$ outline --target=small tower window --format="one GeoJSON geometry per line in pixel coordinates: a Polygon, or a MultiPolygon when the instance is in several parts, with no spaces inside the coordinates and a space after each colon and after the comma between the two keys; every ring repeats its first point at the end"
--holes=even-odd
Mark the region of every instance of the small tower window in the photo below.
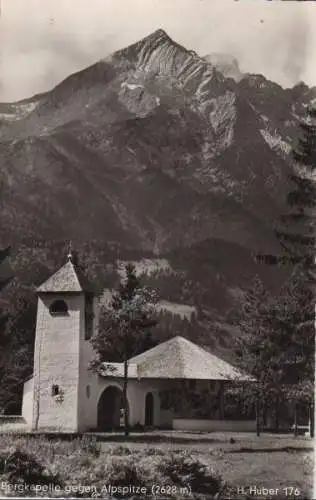
{"type": "Polygon", "coordinates": [[[68,307],[65,301],[63,300],[57,300],[53,302],[50,307],[50,314],[54,316],[63,316],[68,314],[68,307]]]}
{"type": "Polygon", "coordinates": [[[86,394],[87,398],[90,398],[90,387],[88,384],[86,387],[86,394]]]}
{"type": "Polygon", "coordinates": [[[52,385],[52,396],[56,396],[60,394],[60,389],[58,385],[52,385]]]}

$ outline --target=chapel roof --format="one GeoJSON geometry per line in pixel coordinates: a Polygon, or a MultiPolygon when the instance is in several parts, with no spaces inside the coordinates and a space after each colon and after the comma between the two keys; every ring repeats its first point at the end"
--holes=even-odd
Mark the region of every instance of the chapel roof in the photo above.
{"type": "Polygon", "coordinates": [[[69,253],[67,262],[58,270],[36,289],[38,293],[42,293],[79,292],[95,292],[93,287],[83,272],[74,262],[73,255],[69,253]]]}
{"type": "MultiPolygon", "coordinates": [[[[137,373],[137,378],[181,379],[210,380],[218,380],[249,381],[253,380],[250,376],[243,374],[231,365],[192,342],[180,336],[175,337],[156,346],[130,359],[129,364],[131,371],[128,377],[135,378],[137,373]]],[[[118,377],[122,376],[122,369],[118,369],[118,363],[112,373],[108,372],[106,376],[118,377]]]]}

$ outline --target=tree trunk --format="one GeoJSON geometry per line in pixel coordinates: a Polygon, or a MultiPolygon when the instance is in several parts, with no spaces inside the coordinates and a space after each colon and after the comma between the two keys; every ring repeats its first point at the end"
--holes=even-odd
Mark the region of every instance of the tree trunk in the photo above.
{"type": "Polygon", "coordinates": [[[257,395],[256,402],[256,433],[259,438],[260,435],[260,402],[259,395],[257,395]]]}
{"type": "Polygon", "coordinates": [[[298,406],[297,402],[295,402],[294,413],[294,436],[297,436],[298,434],[298,406]]]}
{"type": "Polygon", "coordinates": [[[263,427],[266,428],[267,426],[267,404],[265,400],[264,402],[263,413],[262,424],[263,422],[263,427]]]}
{"type": "Polygon", "coordinates": [[[275,432],[278,433],[279,433],[279,402],[280,404],[279,398],[279,394],[276,394],[275,405],[275,432]]]}
{"type": "Polygon", "coordinates": [[[127,394],[128,374],[128,364],[126,352],[125,350],[124,363],[124,371],[123,392],[123,396],[124,416],[124,432],[125,436],[129,436],[129,425],[128,404],[127,394]]]}
{"type": "Polygon", "coordinates": [[[310,429],[310,437],[313,438],[314,438],[314,431],[315,421],[314,408],[314,404],[310,404],[309,407],[309,411],[310,429]]]}

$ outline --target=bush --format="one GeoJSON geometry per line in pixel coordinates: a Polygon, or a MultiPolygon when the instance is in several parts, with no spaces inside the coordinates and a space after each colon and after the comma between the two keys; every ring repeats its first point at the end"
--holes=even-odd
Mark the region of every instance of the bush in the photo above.
{"type": "Polygon", "coordinates": [[[189,486],[192,492],[214,495],[220,491],[223,485],[222,479],[218,473],[213,470],[207,465],[190,455],[189,453],[184,452],[177,455],[173,454],[168,458],[160,463],[159,468],[160,472],[169,478],[174,483],[180,486],[189,486]]]}
{"type": "Polygon", "coordinates": [[[118,447],[111,448],[111,455],[115,455],[120,456],[130,455],[132,454],[131,450],[127,447],[123,446],[116,446],[118,447]]]}
{"type": "Polygon", "coordinates": [[[100,444],[95,437],[94,437],[83,435],[78,444],[81,449],[89,454],[90,454],[96,457],[99,457],[101,452],[101,446],[100,444]]]}
{"type": "Polygon", "coordinates": [[[26,453],[17,448],[17,449],[5,455],[0,456],[0,475],[5,478],[11,483],[17,483],[21,482],[30,485],[46,485],[48,484],[61,485],[61,482],[58,476],[53,474],[45,467],[36,460],[33,456],[26,453]]]}
{"type": "Polygon", "coordinates": [[[165,454],[165,452],[159,449],[155,448],[149,448],[145,451],[146,455],[151,456],[151,455],[156,456],[164,456],[165,454]]]}
{"type": "Polygon", "coordinates": [[[145,482],[143,476],[141,468],[138,467],[138,464],[134,458],[130,456],[129,457],[119,458],[111,457],[111,460],[108,462],[104,472],[104,476],[103,480],[105,484],[111,484],[111,486],[129,487],[134,485],[140,487],[145,486],[145,482]]]}

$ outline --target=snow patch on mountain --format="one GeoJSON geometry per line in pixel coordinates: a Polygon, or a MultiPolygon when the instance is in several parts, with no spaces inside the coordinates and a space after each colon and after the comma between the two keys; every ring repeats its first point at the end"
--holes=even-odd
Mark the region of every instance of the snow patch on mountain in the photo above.
{"type": "Polygon", "coordinates": [[[144,86],[139,84],[135,84],[126,82],[124,82],[121,84],[121,88],[126,88],[130,90],[134,90],[139,88],[142,89],[144,88],[144,86]]]}
{"type": "MultiPolygon", "coordinates": [[[[156,306],[157,311],[160,312],[166,311],[172,314],[179,316],[183,319],[191,319],[193,315],[197,313],[196,308],[185,304],[181,304],[164,300],[160,300],[156,306]]],[[[104,289],[99,299],[99,303],[101,308],[106,307],[110,307],[113,296],[113,291],[108,289],[104,289]]]]}
{"type": "Polygon", "coordinates": [[[180,304],[162,300],[157,306],[157,310],[163,311],[167,311],[175,315],[177,315],[183,318],[191,319],[192,315],[196,314],[196,312],[197,312],[195,307],[183,304],[180,304]]]}
{"type": "Polygon", "coordinates": [[[273,134],[269,132],[269,131],[265,129],[261,129],[260,131],[261,135],[269,146],[274,150],[280,153],[288,155],[291,151],[291,147],[288,143],[283,140],[280,134],[276,133],[273,134]]]}
{"type": "Polygon", "coordinates": [[[0,111],[0,119],[10,122],[18,121],[25,118],[35,110],[39,103],[37,102],[30,102],[26,103],[21,103],[11,104],[7,106],[7,109],[3,112],[0,111]]]}

